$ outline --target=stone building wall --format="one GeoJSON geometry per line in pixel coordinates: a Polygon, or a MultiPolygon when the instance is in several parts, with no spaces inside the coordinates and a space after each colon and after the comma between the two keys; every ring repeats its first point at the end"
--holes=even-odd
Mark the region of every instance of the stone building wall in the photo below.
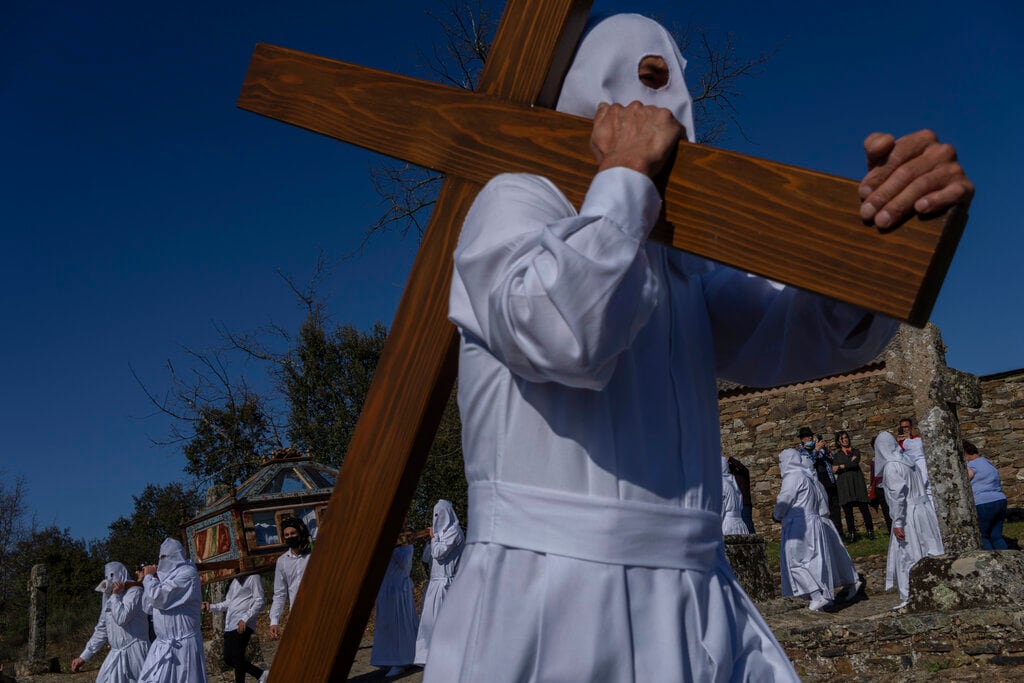
{"type": "MultiPolygon", "coordinates": [[[[864,462],[865,483],[868,483],[868,463],[871,458],[870,441],[880,430],[894,428],[900,418],[913,413],[911,397],[898,386],[885,381],[883,364],[879,363],[856,373],[773,389],[756,391],[746,390],[725,391],[720,394],[719,408],[723,452],[741,460],[750,471],[755,530],[769,539],[779,539],[780,526],[771,519],[771,512],[781,484],[778,462],[779,451],[796,445],[798,428],[807,426],[831,440],[835,431],[845,429],[850,433],[853,446],[861,449],[864,462]]],[[[876,525],[885,528],[879,511],[875,515],[876,525]]]]}
{"type": "Polygon", "coordinates": [[[961,408],[958,412],[964,437],[977,445],[983,455],[992,461],[1000,471],[1003,487],[1011,506],[1024,506],[1024,368],[1014,371],[981,377],[983,403],[980,409],[969,409],[961,408]]]}
{"type": "MultiPolygon", "coordinates": [[[[720,392],[720,423],[723,452],[740,459],[750,470],[755,530],[764,537],[778,540],[781,527],[771,519],[771,512],[781,484],[777,456],[782,449],[796,445],[798,428],[807,426],[831,440],[835,431],[846,429],[850,434],[853,445],[862,451],[866,484],[872,455],[869,441],[882,429],[894,429],[900,418],[913,415],[912,398],[904,389],[885,380],[885,363],[877,363],[849,374],[767,390],[732,389],[720,392]]],[[[983,405],[981,409],[959,408],[962,430],[1000,470],[1005,490],[1012,506],[1024,505],[1024,369],[982,377],[983,405]]],[[[881,512],[871,509],[876,527],[885,531],[881,512]]],[[[862,523],[859,512],[854,516],[859,529],[862,523]]]]}

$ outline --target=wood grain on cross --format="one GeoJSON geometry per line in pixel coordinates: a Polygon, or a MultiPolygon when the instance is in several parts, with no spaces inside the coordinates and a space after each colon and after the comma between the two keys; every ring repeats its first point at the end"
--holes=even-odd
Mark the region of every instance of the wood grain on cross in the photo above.
{"type": "MultiPolygon", "coordinates": [[[[390,555],[454,381],[457,353],[457,334],[447,319],[447,303],[454,249],[463,218],[482,183],[450,177],[443,184],[390,331],[317,540],[271,674],[271,683],[318,682],[345,679],[358,647],[390,555]]],[[[511,102],[551,106],[590,10],[591,0],[509,0],[477,90],[511,102]]],[[[316,97],[334,86],[305,73],[282,71],[261,72],[258,58],[254,58],[238,104],[243,107],[284,120],[312,109],[314,117],[331,118],[333,109],[351,107],[342,94],[324,112],[316,97]],[[296,86],[297,100],[267,105],[266,98],[279,85],[296,86]]],[[[419,134],[426,138],[433,134],[426,129],[419,134]]]]}
{"type": "MultiPolygon", "coordinates": [[[[482,184],[500,172],[532,172],[548,177],[578,206],[594,173],[587,120],[550,111],[592,2],[588,0],[509,0],[476,94],[270,46],[256,47],[238,106],[445,173],[447,178],[438,197],[341,472],[284,639],[275,660],[271,682],[339,680],[347,674],[454,378],[458,335],[446,318],[453,250],[466,211],[482,184]]],[[[861,225],[856,182],[683,142],[665,182],[666,223],[652,237],[687,251],[921,325],[926,322],[964,225],[961,211],[924,221],[915,219],[897,230],[885,232],[861,225]],[[845,267],[822,278],[820,271],[793,267],[795,257],[822,262],[843,254],[845,267]]]]}

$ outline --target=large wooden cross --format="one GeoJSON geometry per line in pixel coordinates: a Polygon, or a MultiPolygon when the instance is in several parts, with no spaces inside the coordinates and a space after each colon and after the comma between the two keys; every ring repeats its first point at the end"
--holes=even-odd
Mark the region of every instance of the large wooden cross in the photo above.
{"type": "MultiPolygon", "coordinates": [[[[578,206],[595,170],[588,143],[591,122],[551,111],[588,14],[592,0],[509,0],[475,94],[266,45],[256,47],[238,104],[243,108],[447,174],[435,206],[336,485],[271,675],[272,683],[343,680],[348,672],[455,377],[458,333],[446,318],[453,253],[464,216],[484,182],[501,172],[532,172],[548,177],[578,206]]],[[[921,325],[926,322],[963,227],[963,214],[913,221],[888,233],[861,224],[856,182],[683,142],[665,186],[666,222],[653,238],[699,255],[921,325]],[[846,254],[846,266],[826,278],[788,266],[796,252],[817,260],[846,254]]]]}

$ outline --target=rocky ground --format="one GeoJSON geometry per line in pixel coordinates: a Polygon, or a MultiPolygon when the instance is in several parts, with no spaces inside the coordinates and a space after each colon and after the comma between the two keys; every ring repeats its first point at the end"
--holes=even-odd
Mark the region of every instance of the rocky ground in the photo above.
{"type": "MultiPolygon", "coordinates": [[[[765,602],[758,606],[794,662],[805,683],[832,681],[854,681],[861,683],[968,681],[999,683],[1024,680],[1024,606],[945,613],[899,613],[891,611],[898,601],[894,593],[884,593],[885,556],[860,557],[856,562],[867,580],[866,597],[826,613],[809,612],[803,600],[788,598],[765,602]]],[[[384,671],[369,664],[372,641],[368,636],[359,648],[348,681],[385,681],[384,671]]],[[[91,683],[95,680],[97,665],[83,674],[51,674],[30,679],[36,683],[91,683]]],[[[422,670],[414,669],[395,679],[404,683],[416,683],[422,680],[422,670]]],[[[263,638],[263,659],[272,663],[277,643],[263,638]]],[[[232,681],[230,675],[210,668],[210,682],[232,681]]]]}

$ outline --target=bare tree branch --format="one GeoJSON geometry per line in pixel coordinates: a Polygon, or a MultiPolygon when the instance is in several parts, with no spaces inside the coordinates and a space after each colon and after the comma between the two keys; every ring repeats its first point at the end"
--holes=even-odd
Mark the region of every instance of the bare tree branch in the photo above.
{"type": "MultiPolygon", "coordinates": [[[[722,143],[728,139],[730,131],[735,129],[744,139],[748,139],[739,121],[736,101],[741,96],[740,87],[746,79],[760,74],[777,49],[749,58],[738,55],[732,32],[718,39],[700,25],[681,28],[674,27],[673,35],[689,61],[688,78],[693,103],[698,142],[703,144],[722,143]]],[[[418,53],[428,72],[441,82],[465,89],[475,89],[498,20],[482,0],[467,1],[445,0],[442,14],[426,12],[439,26],[442,38],[428,54],[418,53]]],[[[379,218],[367,228],[360,244],[347,258],[360,253],[374,236],[395,227],[404,238],[413,231],[421,238],[443,175],[407,163],[383,162],[370,167],[371,181],[385,208],[379,218]]]]}

